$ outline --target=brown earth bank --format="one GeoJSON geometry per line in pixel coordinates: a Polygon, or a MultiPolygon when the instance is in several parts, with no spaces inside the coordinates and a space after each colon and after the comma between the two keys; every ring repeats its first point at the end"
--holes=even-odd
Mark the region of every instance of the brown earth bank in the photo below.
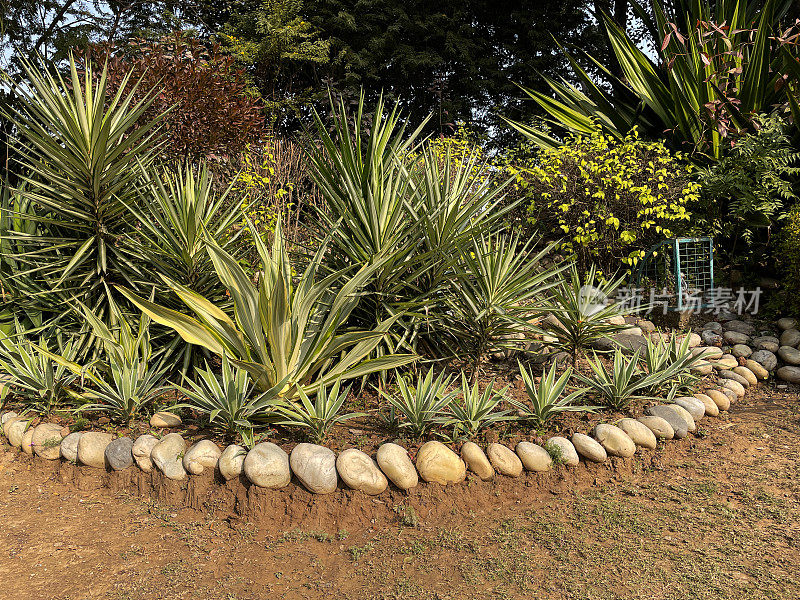
{"type": "Polygon", "coordinates": [[[797,392],[763,386],[740,401],[722,418],[704,418],[697,435],[627,459],[569,469],[562,467],[551,473],[485,482],[470,478],[463,484],[445,488],[424,484],[407,494],[395,490],[374,498],[344,489],[329,496],[313,496],[294,483],[282,490],[263,490],[239,481],[224,483],[206,475],[178,483],[133,469],[117,473],[35,459],[4,446],[0,455],[0,600],[194,598],[234,600],[277,598],[429,599],[494,598],[738,598],[798,598],[800,591],[800,402],[797,392]]]}

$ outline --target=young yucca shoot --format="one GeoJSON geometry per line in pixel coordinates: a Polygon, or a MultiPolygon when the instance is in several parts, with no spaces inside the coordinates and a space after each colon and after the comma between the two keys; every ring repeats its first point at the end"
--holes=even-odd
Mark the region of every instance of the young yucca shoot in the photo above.
{"type": "Polygon", "coordinates": [[[443,413],[458,393],[458,390],[447,391],[453,377],[445,377],[445,372],[440,373],[434,380],[434,374],[432,368],[424,377],[419,375],[416,386],[410,385],[404,376],[398,376],[397,381],[399,394],[399,398],[381,391],[380,392],[387,400],[399,420],[398,425],[400,429],[408,430],[416,438],[421,437],[434,426],[444,422],[443,413]]]}
{"type": "Polygon", "coordinates": [[[283,418],[275,424],[304,428],[309,430],[309,434],[315,443],[322,443],[334,425],[338,424],[357,417],[364,416],[364,413],[353,412],[339,415],[339,413],[352,386],[348,386],[340,392],[341,380],[337,380],[328,393],[324,381],[320,383],[313,402],[302,388],[298,388],[299,403],[286,403],[275,408],[276,412],[283,418]]]}
{"type": "Polygon", "coordinates": [[[447,425],[453,425],[453,439],[459,439],[465,437],[470,439],[476,436],[481,429],[497,423],[513,419],[508,410],[499,411],[495,410],[506,397],[508,386],[499,391],[494,389],[494,379],[481,393],[477,382],[470,387],[466,376],[462,371],[461,377],[462,381],[461,400],[452,402],[449,407],[452,416],[447,421],[447,425]]]}
{"type": "Polygon", "coordinates": [[[599,407],[580,405],[576,403],[586,394],[587,388],[580,388],[562,397],[569,383],[572,373],[572,369],[568,367],[561,376],[557,377],[557,364],[554,362],[550,369],[543,374],[540,382],[536,384],[533,375],[518,361],[520,371],[530,403],[530,405],[510,397],[509,402],[517,409],[521,419],[528,422],[539,428],[546,426],[554,417],[563,412],[575,412],[579,411],[594,412],[599,407]]]}

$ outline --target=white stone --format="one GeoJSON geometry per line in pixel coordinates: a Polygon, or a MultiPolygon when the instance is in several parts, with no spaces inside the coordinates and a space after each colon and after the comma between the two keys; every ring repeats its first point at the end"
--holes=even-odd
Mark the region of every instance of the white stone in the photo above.
{"type": "Polygon", "coordinates": [[[384,443],[378,449],[376,455],[376,461],[383,472],[392,483],[401,490],[407,490],[418,486],[418,475],[413,463],[409,457],[405,448],[393,443],[384,443]]]}
{"type": "Polygon", "coordinates": [[[294,474],[308,491],[318,494],[328,494],[334,492],[337,488],[336,455],[332,450],[316,444],[302,443],[295,446],[290,455],[290,463],[291,469],[294,474]]]}
{"type": "Polygon", "coordinates": [[[151,454],[153,449],[159,441],[155,436],[149,434],[145,434],[138,437],[134,442],[132,449],[132,455],[134,460],[141,470],[148,473],[152,471],[153,465],[151,458],[151,454]]]}
{"type": "Polygon", "coordinates": [[[186,442],[180,434],[176,433],[172,433],[163,437],[152,449],[150,458],[153,463],[168,479],[175,480],[182,480],[186,478],[186,472],[181,461],[186,450],[186,442]]]}
{"type": "Polygon", "coordinates": [[[353,448],[344,450],[336,459],[336,468],[343,482],[350,488],[361,491],[369,495],[377,495],[385,491],[388,486],[388,480],[379,468],[376,462],[364,452],[353,448]]]}
{"type": "Polygon", "coordinates": [[[212,470],[216,468],[221,452],[220,448],[211,440],[201,440],[189,448],[185,453],[182,461],[184,469],[190,474],[199,475],[206,469],[212,470]]]}
{"type": "Polygon", "coordinates": [[[270,442],[262,442],[253,447],[247,454],[243,463],[243,470],[248,480],[258,487],[269,488],[282,488],[289,484],[291,477],[290,463],[288,454],[276,445],[270,442]]]}
{"type": "Polygon", "coordinates": [[[246,448],[236,444],[227,446],[220,456],[218,463],[218,467],[221,475],[227,481],[240,476],[243,471],[245,459],[247,455],[246,448]]]}

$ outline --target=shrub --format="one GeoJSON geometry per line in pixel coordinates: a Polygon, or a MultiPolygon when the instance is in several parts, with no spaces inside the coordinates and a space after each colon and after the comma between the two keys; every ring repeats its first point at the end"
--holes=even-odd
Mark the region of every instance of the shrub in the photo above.
{"type": "Polygon", "coordinates": [[[340,392],[341,380],[337,380],[328,392],[323,382],[316,391],[313,402],[302,388],[298,392],[299,402],[295,404],[286,404],[280,405],[275,409],[278,416],[276,424],[304,428],[309,430],[311,439],[318,444],[323,442],[333,426],[365,414],[356,412],[339,414],[350,391],[350,385],[340,392]]]}
{"type": "Polygon", "coordinates": [[[159,149],[163,156],[194,160],[215,156],[229,156],[245,149],[248,144],[257,143],[265,137],[267,132],[263,107],[256,93],[251,90],[247,73],[236,65],[236,58],[222,50],[219,44],[205,45],[190,33],[179,31],[157,40],[136,39],[124,45],[99,45],[92,47],[89,54],[98,64],[107,61],[109,86],[114,90],[130,90],[130,82],[141,81],[140,88],[144,90],[155,88],[160,90],[156,100],[144,115],[145,120],[169,110],[164,119],[165,144],[159,149]]]}
{"type": "Polygon", "coordinates": [[[800,153],[795,151],[786,132],[787,124],[776,115],[758,115],[753,119],[758,131],[739,137],[726,156],[711,166],[700,170],[698,180],[701,186],[700,210],[694,211],[699,220],[695,222],[695,228],[701,235],[713,235],[717,246],[722,252],[727,263],[754,271],[771,265],[774,232],[787,216],[786,206],[798,199],[793,190],[792,178],[800,175],[800,153]]]}
{"type": "Polygon", "coordinates": [[[693,355],[689,347],[690,335],[686,334],[680,342],[673,331],[668,340],[660,338],[656,341],[651,338],[647,338],[647,346],[641,356],[643,365],[647,374],[655,374],[670,370],[674,371],[674,375],[661,381],[656,382],[650,390],[650,395],[667,394],[675,394],[682,391],[691,389],[698,378],[691,373],[691,368],[703,359],[699,356],[693,355]]]}
{"type": "Polygon", "coordinates": [[[266,392],[282,382],[280,396],[287,400],[294,400],[302,387],[307,394],[322,384],[329,385],[338,380],[355,379],[388,369],[400,367],[416,360],[416,354],[392,354],[369,360],[367,358],[384,337],[397,316],[380,322],[371,330],[345,330],[350,315],[359,302],[358,294],[382,264],[382,260],[363,267],[351,275],[351,267],[318,278],[327,244],[323,242],[300,277],[295,279],[279,221],[270,252],[257,234],[252,237],[261,260],[261,268],[255,285],[236,259],[211,240],[207,240],[207,248],[219,277],[230,293],[233,305],[234,319],[206,298],[170,279],[166,279],[170,287],[196,316],[189,316],[151,302],[126,289],[121,289],[122,293],[155,321],[174,330],[188,343],[199,345],[218,355],[228,354],[232,362],[246,369],[259,389],[266,392]]]}
{"type": "Polygon", "coordinates": [[[557,378],[557,365],[555,361],[549,370],[544,373],[540,382],[536,384],[533,375],[525,369],[521,362],[518,362],[519,368],[530,403],[530,405],[510,397],[509,402],[517,409],[520,419],[530,423],[537,428],[544,428],[554,417],[563,412],[576,412],[580,411],[593,412],[597,407],[580,405],[576,403],[586,394],[586,388],[580,388],[564,396],[572,374],[572,369],[568,368],[557,378]]]}
{"type": "Polygon", "coordinates": [[[557,319],[546,323],[546,328],[532,327],[535,332],[552,339],[548,344],[569,353],[574,367],[580,352],[604,338],[628,326],[610,323],[609,318],[620,316],[620,305],[604,303],[618,287],[624,278],[620,278],[602,283],[598,282],[594,264],[590,267],[585,277],[581,277],[576,265],[572,262],[569,266],[568,276],[559,281],[557,285],[550,290],[550,298],[539,307],[540,313],[548,313],[557,319]]]}
{"type": "Polygon", "coordinates": [[[425,376],[419,375],[415,386],[410,385],[404,376],[398,376],[397,383],[399,398],[381,391],[381,395],[389,402],[391,414],[390,420],[395,422],[401,430],[407,430],[416,438],[420,438],[433,427],[443,422],[443,413],[458,393],[458,390],[448,391],[452,378],[446,377],[444,371],[434,379],[433,369],[430,369],[425,376]]]}
{"type": "Polygon", "coordinates": [[[587,360],[593,376],[589,377],[580,373],[576,372],[575,377],[591,392],[601,396],[607,406],[615,410],[626,410],[633,400],[654,398],[653,390],[659,389],[661,385],[675,377],[682,369],[682,365],[672,364],[658,371],[649,373],[642,370],[640,366],[640,353],[638,349],[631,357],[626,358],[618,347],[614,352],[612,368],[610,372],[602,361],[595,355],[594,360],[587,360]]]}
{"type": "Polygon", "coordinates": [[[530,191],[533,199],[529,207],[530,220],[540,231],[565,237],[559,247],[568,254],[575,257],[581,270],[586,270],[590,263],[597,263],[603,275],[616,271],[620,262],[632,269],[655,241],[669,237],[690,219],[686,204],[697,199],[699,187],[690,180],[690,167],[681,163],[680,156],[671,154],[662,142],[644,142],[633,131],[622,140],[597,132],[585,137],[581,136],[570,138],[560,147],[543,151],[528,172],[530,191]]]}
{"type": "MultiPolygon", "coordinates": [[[[76,376],[68,371],[66,367],[53,361],[50,357],[37,351],[35,346],[25,337],[26,332],[19,322],[15,319],[16,331],[13,335],[0,334],[0,367],[4,373],[10,377],[10,381],[1,383],[5,392],[10,385],[21,398],[26,410],[45,415],[49,414],[58,407],[69,395],[69,386],[76,376]]],[[[69,360],[73,360],[76,353],[71,341],[65,343],[59,335],[55,340],[59,354],[64,355],[69,360]]],[[[45,336],[39,336],[38,347],[48,350],[50,344],[45,336]]]]}
{"type": "Polygon", "coordinates": [[[782,275],[782,289],[775,299],[775,305],[782,316],[788,310],[794,315],[800,315],[800,204],[795,204],[788,213],[779,237],[779,245],[778,262],[782,275]]]}
{"type": "Polygon", "coordinates": [[[499,391],[494,389],[494,379],[485,387],[483,393],[479,389],[477,380],[470,388],[466,375],[462,372],[461,376],[462,384],[460,392],[460,398],[451,402],[448,407],[451,416],[446,421],[446,425],[453,426],[453,440],[462,438],[473,439],[483,428],[515,418],[506,410],[498,411],[497,408],[506,397],[507,387],[499,391]]]}
{"type": "Polygon", "coordinates": [[[239,366],[231,365],[227,355],[223,353],[220,373],[218,377],[207,365],[205,370],[196,368],[198,382],[186,378],[187,387],[176,386],[187,398],[186,405],[199,412],[207,415],[212,426],[221,429],[224,435],[230,439],[254,429],[254,419],[267,417],[275,409],[277,394],[284,382],[279,382],[278,387],[253,397],[249,373],[239,366]]]}

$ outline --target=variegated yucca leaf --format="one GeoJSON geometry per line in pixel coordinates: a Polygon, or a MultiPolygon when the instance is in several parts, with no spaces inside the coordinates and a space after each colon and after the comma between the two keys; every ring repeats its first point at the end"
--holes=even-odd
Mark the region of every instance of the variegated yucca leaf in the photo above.
{"type": "Polygon", "coordinates": [[[299,388],[310,394],[321,383],[332,385],[335,381],[353,379],[407,364],[417,359],[413,354],[391,354],[372,359],[368,358],[399,316],[389,317],[370,330],[351,330],[347,328],[348,318],[359,302],[359,294],[383,263],[379,260],[351,274],[353,269],[344,269],[320,277],[320,265],[326,250],[324,243],[312,258],[298,281],[294,281],[280,223],[277,224],[271,252],[254,233],[253,240],[262,262],[257,285],[252,282],[236,259],[209,239],[208,250],[218,276],[229,291],[233,305],[233,318],[201,295],[167,278],[166,282],[195,316],[189,316],[151,302],[126,289],[119,290],[156,322],[175,329],[185,341],[201,346],[219,355],[227,353],[233,363],[247,369],[258,388],[265,391],[286,380],[280,395],[285,399],[296,399],[299,388]]]}

